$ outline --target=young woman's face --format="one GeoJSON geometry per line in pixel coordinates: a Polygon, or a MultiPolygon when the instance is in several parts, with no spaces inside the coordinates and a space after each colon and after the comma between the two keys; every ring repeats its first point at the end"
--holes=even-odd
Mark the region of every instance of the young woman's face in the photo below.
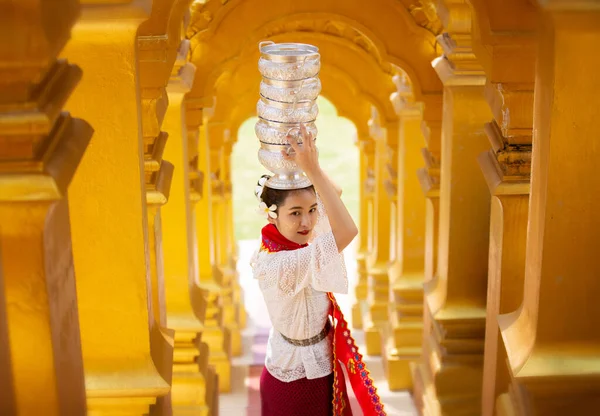
{"type": "Polygon", "coordinates": [[[312,231],[317,221],[317,199],[315,193],[310,190],[305,190],[291,193],[285,200],[283,204],[279,206],[277,212],[279,216],[275,219],[269,218],[269,222],[275,224],[281,234],[289,240],[298,244],[307,244],[311,236],[312,231]]]}

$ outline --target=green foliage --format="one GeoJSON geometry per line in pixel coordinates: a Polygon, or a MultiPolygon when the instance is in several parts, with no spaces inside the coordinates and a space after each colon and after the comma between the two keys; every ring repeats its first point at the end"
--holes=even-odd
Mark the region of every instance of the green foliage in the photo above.
{"type": "MultiPolygon", "coordinates": [[[[321,96],[318,100],[320,112],[317,121],[319,132],[317,140],[321,166],[335,182],[339,184],[343,190],[342,198],[357,223],[359,218],[359,158],[358,149],[354,143],[356,136],[356,130],[351,121],[337,116],[335,107],[321,96]]],[[[253,129],[257,119],[253,118],[246,121],[240,128],[238,135],[238,141],[234,147],[231,161],[232,171],[234,214],[235,234],[236,240],[257,239],[260,235],[260,230],[267,221],[255,213],[258,203],[254,195],[254,189],[261,174],[269,173],[258,161],[257,155],[259,144],[253,129]]]]}

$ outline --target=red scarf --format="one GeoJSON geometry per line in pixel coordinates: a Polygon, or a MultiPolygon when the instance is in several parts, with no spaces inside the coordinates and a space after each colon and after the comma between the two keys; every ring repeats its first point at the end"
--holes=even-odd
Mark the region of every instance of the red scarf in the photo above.
{"type": "MultiPolygon", "coordinates": [[[[347,398],[346,385],[342,365],[346,367],[350,383],[356,398],[365,416],[386,416],[383,406],[362,357],[351,335],[350,329],[332,292],[328,294],[331,304],[329,314],[332,319],[334,333],[332,346],[333,352],[334,382],[334,395],[333,399],[334,411],[334,416],[352,416],[350,407],[345,398],[347,398]]],[[[294,250],[308,246],[308,244],[302,245],[293,242],[284,237],[278,230],[274,224],[269,224],[262,228],[262,237],[261,250],[272,253],[274,252],[294,250]]]]}

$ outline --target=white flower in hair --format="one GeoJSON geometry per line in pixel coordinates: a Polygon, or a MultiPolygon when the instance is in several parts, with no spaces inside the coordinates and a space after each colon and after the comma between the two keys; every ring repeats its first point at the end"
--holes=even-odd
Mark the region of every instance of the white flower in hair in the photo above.
{"type": "Polygon", "coordinates": [[[273,204],[269,207],[267,207],[266,203],[261,201],[259,205],[258,212],[261,216],[263,216],[268,219],[269,217],[274,219],[277,218],[277,213],[275,212],[277,209],[277,205],[273,204]]]}
{"type": "Polygon", "coordinates": [[[261,197],[264,190],[264,187],[266,183],[269,178],[267,177],[261,177],[258,182],[258,184],[255,188],[255,194],[260,201],[261,199],[261,197]]]}

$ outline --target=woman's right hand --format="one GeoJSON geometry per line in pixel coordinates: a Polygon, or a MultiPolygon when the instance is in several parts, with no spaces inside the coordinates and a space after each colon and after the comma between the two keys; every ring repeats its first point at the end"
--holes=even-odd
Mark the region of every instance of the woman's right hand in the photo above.
{"type": "Polygon", "coordinates": [[[283,159],[293,161],[310,177],[310,175],[320,170],[318,159],[318,151],[311,133],[307,131],[305,124],[300,124],[300,131],[303,143],[299,144],[292,136],[286,136],[294,152],[289,153],[282,151],[283,159]]]}

